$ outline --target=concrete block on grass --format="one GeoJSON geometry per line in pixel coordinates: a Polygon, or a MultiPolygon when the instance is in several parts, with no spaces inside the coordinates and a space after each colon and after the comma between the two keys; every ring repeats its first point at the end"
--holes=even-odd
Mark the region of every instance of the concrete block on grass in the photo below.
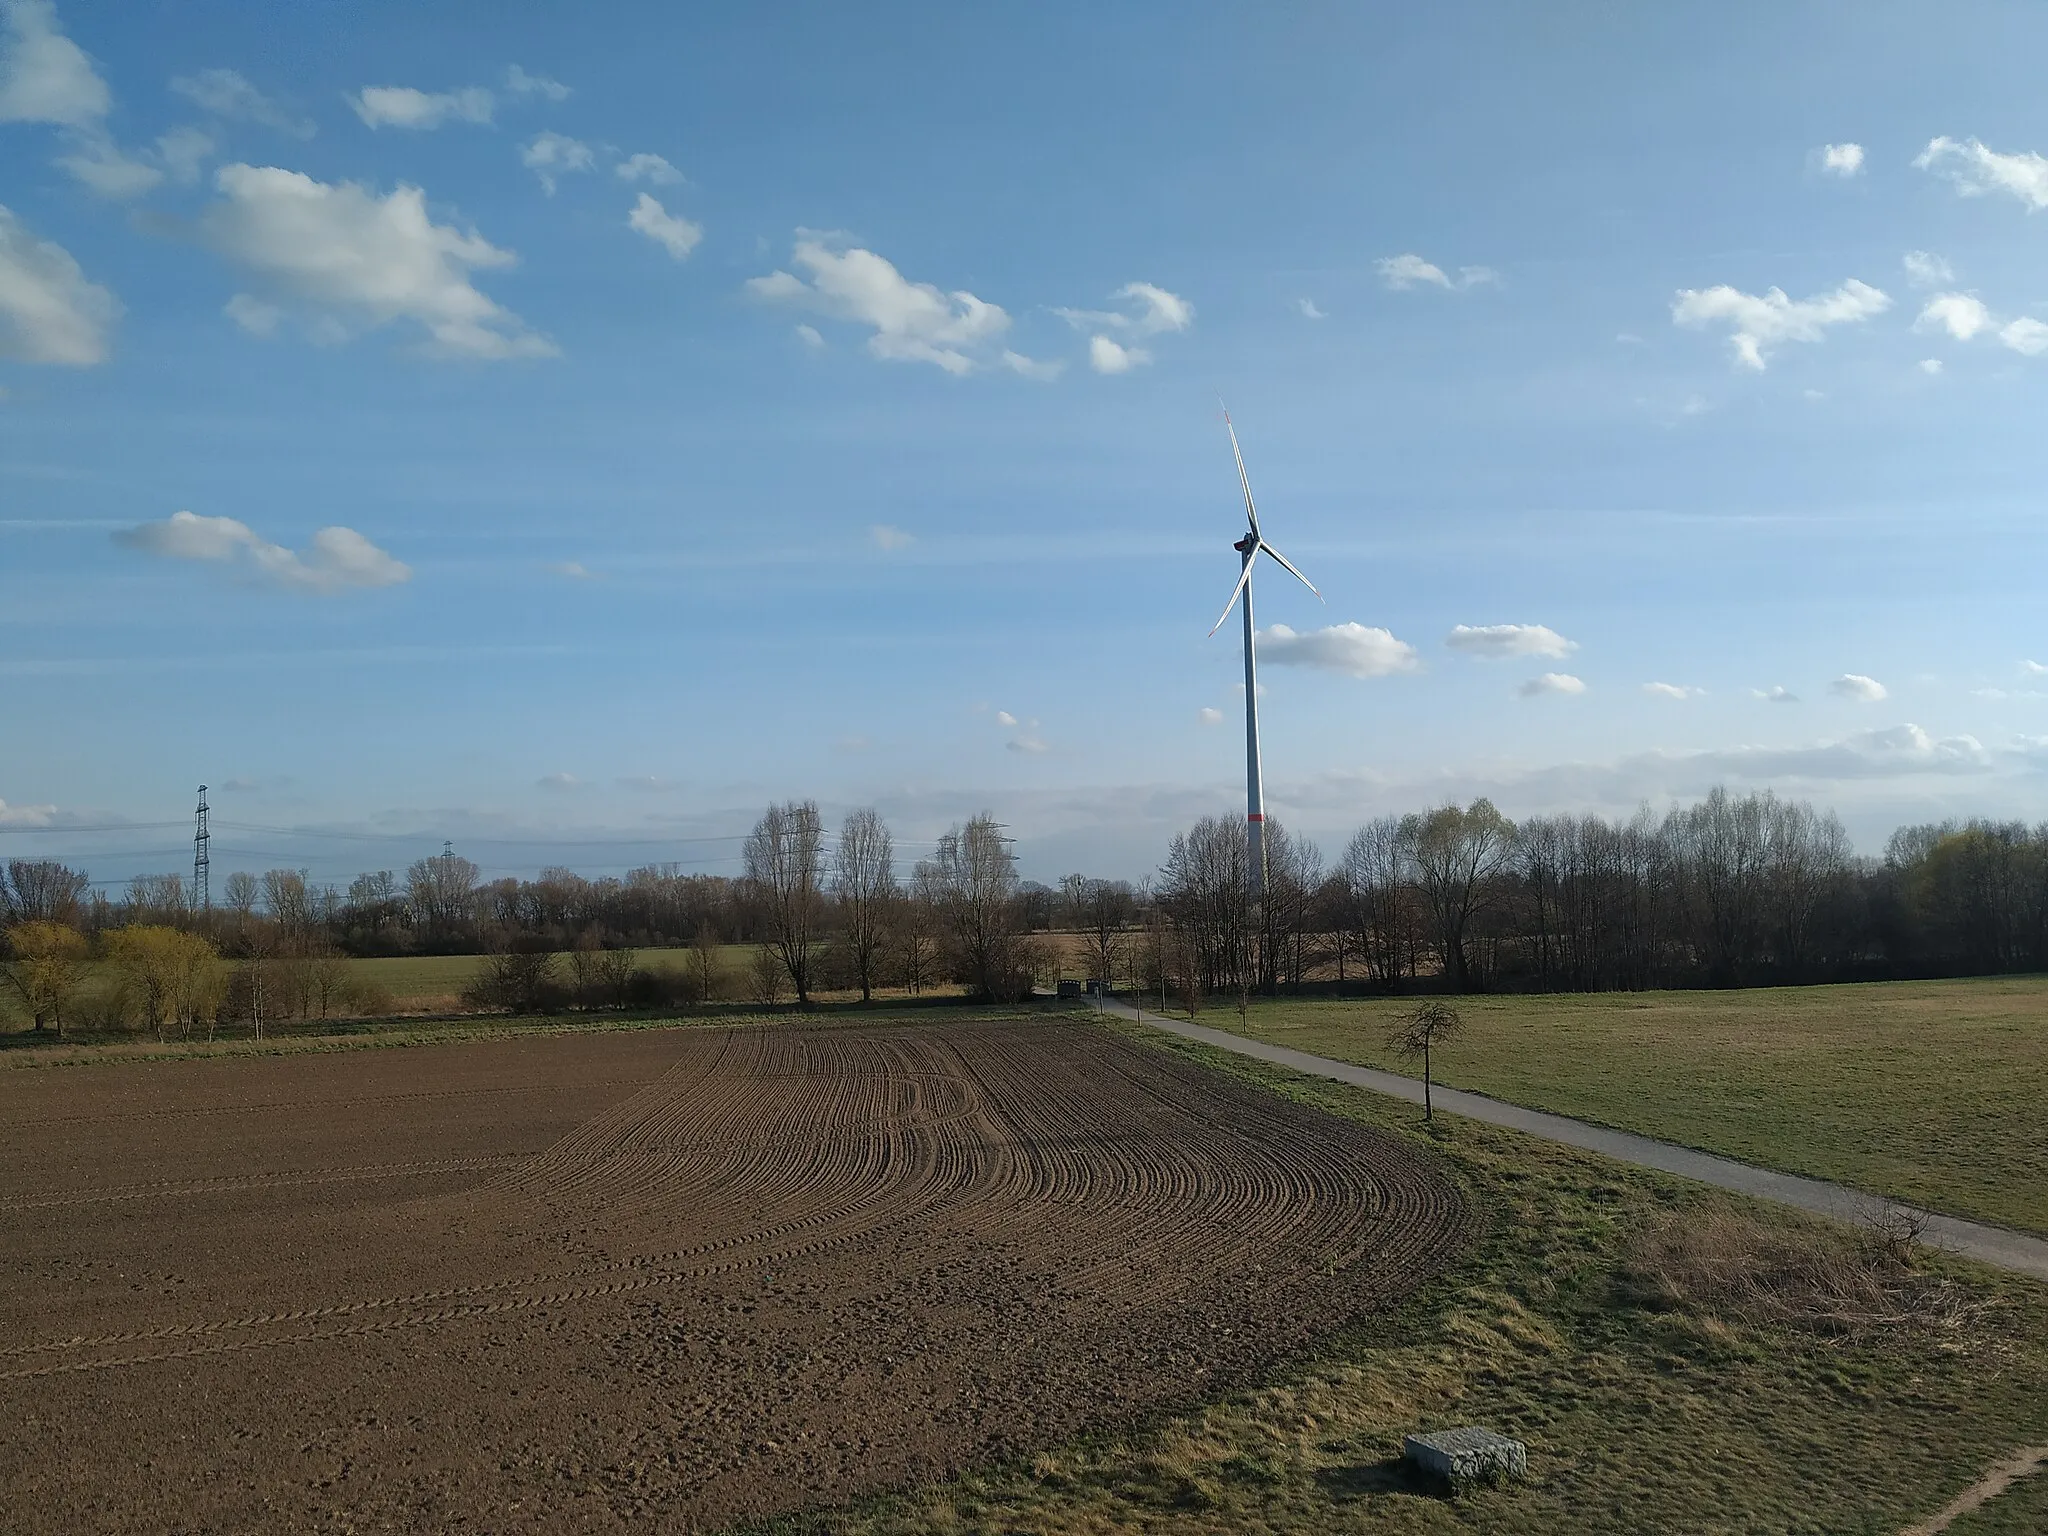
{"type": "Polygon", "coordinates": [[[1524,1443],[1480,1427],[1464,1427],[1404,1437],[1404,1457],[1423,1471],[1455,1487],[1474,1481],[1499,1480],[1527,1475],[1527,1453],[1524,1443]]]}

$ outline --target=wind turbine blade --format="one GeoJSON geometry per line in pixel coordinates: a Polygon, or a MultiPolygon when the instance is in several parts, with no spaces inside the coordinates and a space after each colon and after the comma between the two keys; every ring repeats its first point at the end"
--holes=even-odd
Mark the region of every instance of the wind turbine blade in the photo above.
{"type": "Polygon", "coordinates": [[[1325,600],[1319,590],[1283,555],[1275,548],[1261,540],[1259,547],[1279,563],[1318,596],[1319,600],[1325,600]]]}
{"type": "Polygon", "coordinates": [[[1251,530],[1256,537],[1259,533],[1259,526],[1254,503],[1240,449],[1234,433],[1234,426],[1231,422],[1226,408],[1224,417],[1243,491],[1251,530]]]}
{"type": "Polygon", "coordinates": [[[1253,562],[1247,561],[1244,565],[1238,582],[1234,588],[1228,603],[1209,633],[1212,638],[1224,621],[1228,619],[1240,595],[1245,589],[1250,579],[1253,562]]]}

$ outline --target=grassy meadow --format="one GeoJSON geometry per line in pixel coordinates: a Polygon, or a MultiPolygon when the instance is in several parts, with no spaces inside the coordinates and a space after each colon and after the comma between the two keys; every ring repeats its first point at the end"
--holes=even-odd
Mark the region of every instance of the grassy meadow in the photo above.
{"type": "MultiPolygon", "coordinates": [[[[1433,1054],[1437,1081],[1784,1170],[1826,1178],[1948,1212],[2048,1235],[2048,976],[1714,992],[1454,998],[1466,1033],[1433,1054]]],[[[1287,1000],[1252,1002],[1244,1026],[1257,1038],[1342,1060],[1416,1074],[1385,1045],[1392,1021],[1412,1000],[1287,1000]]],[[[1235,1006],[1204,1009],[1199,1022],[1234,1030],[1240,1026],[1235,1006]]]]}
{"type": "MultiPolygon", "coordinates": [[[[1935,1255],[1921,1257],[1898,1316],[1847,1328],[1827,1324],[1868,1250],[1847,1230],[1471,1122],[1455,1121],[1428,1138],[1490,1221],[1466,1260],[1390,1314],[1349,1330],[1268,1381],[1150,1423],[858,1506],[749,1528],[795,1536],[1000,1536],[1024,1530],[1055,1536],[1394,1533],[1404,1536],[1746,1533],[1889,1536],[1934,1512],[2020,1447],[2048,1440],[2048,1288],[1935,1255]],[[1403,1433],[1462,1424],[1486,1424],[1529,1444],[1530,1478],[1449,1497],[1411,1482],[1398,1463],[1403,1433]],[[1666,1266],[1657,1236],[1700,1227],[1714,1250],[1695,1272],[1666,1266]]],[[[1419,1112],[1405,1104],[1118,1026],[1334,1112],[1420,1138],[1419,1112]]],[[[2044,1485],[2037,1478],[1993,1501],[1957,1531],[2031,1533],[2044,1485]]]]}

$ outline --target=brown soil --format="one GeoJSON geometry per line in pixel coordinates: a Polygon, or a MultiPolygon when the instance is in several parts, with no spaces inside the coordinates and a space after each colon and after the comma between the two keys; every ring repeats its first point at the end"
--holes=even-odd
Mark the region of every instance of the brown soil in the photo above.
{"type": "Polygon", "coordinates": [[[1404,1144],[1076,1023],[1026,1022],[596,1034],[320,1056],[179,1062],[7,1074],[0,1101],[0,1506],[12,1531],[577,1531],[704,1526],[841,1501],[1208,1395],[1411,1287],[1449,1261],[1471,1228],[1465,1205],[1434,1164],[1404,1144]]]}

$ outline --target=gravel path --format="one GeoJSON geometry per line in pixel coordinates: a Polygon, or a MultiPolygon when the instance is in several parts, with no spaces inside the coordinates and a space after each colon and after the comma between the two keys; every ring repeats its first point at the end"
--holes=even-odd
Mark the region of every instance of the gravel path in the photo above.
{"type": "MultiPolygon", "coordinates": [[[[1432,1097],[1449,1112],[1595,1152],[1626,1163],[1690,1178],[1707,1184],[1852,1222],[1892,1204],[1876,1196],[1829,1182],[1769,1170],[1697,1150],[1505,1102],[1483,1095],[1436,1085],[1432,1097]]],[[[1220,1049],[1420,1104],[1424,1093],[1421,1080],[1323,1057],[1147,1012],[1142,1014],[1118,1000],[1099,1001],[1105,1011],[1220,1049]]],[[[2048,1240],[1995,1226],[1923,1211],[1928,1242],[2005,1270],[2048,1282],[2048,1240]]]]}

